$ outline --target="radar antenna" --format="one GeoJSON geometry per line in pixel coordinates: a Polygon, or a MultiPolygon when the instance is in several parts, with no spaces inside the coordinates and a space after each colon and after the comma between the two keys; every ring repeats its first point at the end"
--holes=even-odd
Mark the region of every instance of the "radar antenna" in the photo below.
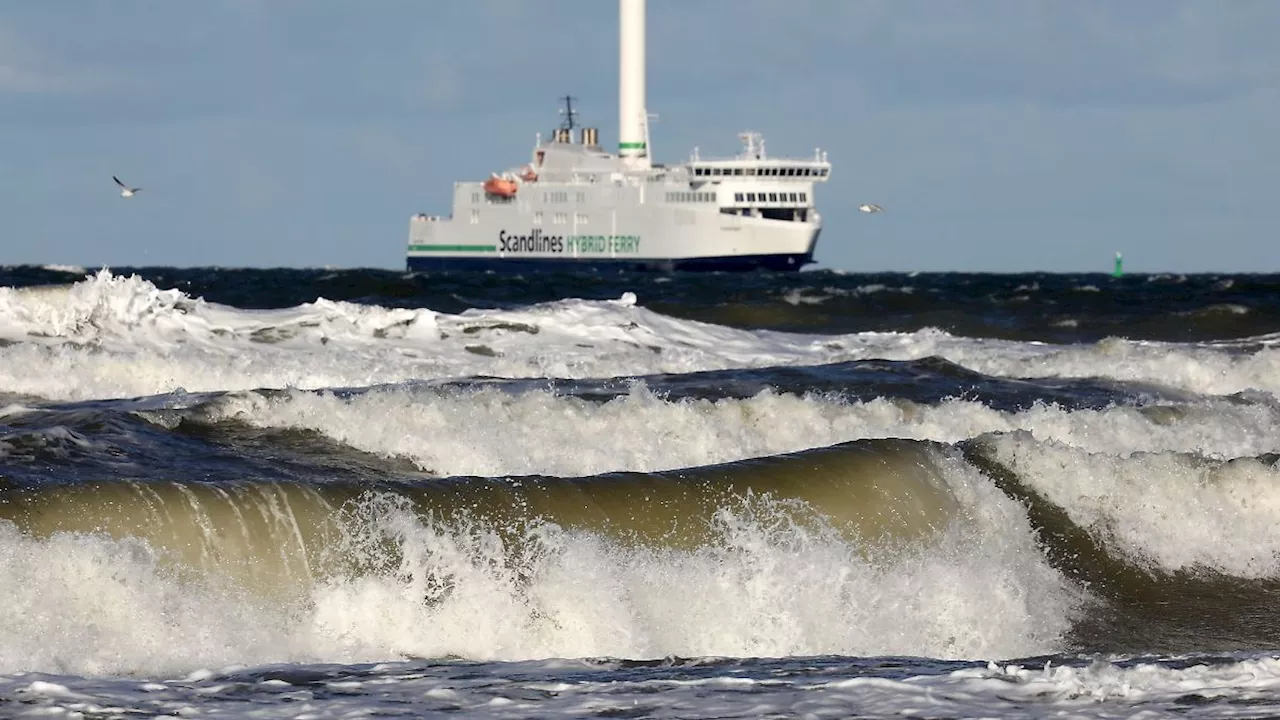
{"type": "Polygon", "coordinates": [[[571,130],[576,127],[575,120],[577,112],[573,107],[573,102],[576,98],[569,95],[565,95],[560,98],[564,103],[564,108],[560,109],[560,114],[565,117],[560,126],[563,129],[571,130]]]}

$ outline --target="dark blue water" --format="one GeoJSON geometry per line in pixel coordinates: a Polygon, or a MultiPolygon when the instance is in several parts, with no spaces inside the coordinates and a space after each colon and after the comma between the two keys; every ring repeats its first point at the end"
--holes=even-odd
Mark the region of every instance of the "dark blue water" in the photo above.
{"type": "Polygon", "coordinates": [[[1280,402],[1280,276],[892,274],[411,274],[373,270],[115,268],[103,275],[34,267],[0,267],[0,563],[14,620],[0,629],[0,707],[58,707],[111,716],[102,702],[165,713],[202,695],[207,712],[249,713],[256,701],[278,716],[296,702],[314,710],[442,712],[561,715],[662,716],[751,714],[725,682],[760,695],[764,714],[813,709],[803,688],[884,680],[885,704],[837,704],[849,712],[892,715],[911,705],[911,683],[964,686],[937,716],[1020,715],[1107,686],[1114,673],[1172,672],[1154,709],[1203,708],[1204,695],[1170,694],[1180,683],[1227,684],[1227,695],[1254,704],[1260,695],[1202,673],[1269,673],[1280,632],[1274,605],[1280,594],[1280,402]],[[1049,689],[1010,704],[984,694],[986,678],[1049,689]],[[1024,666],[1060,665],[1034,677],[985,665],[1015,659],[1024,666]],[[646,687],[683,688],[675,704],[645,703],[646,687]],[[160,678],[149,701],[127,679],[160,678]],[[636,712],[606,699],[614,682],[636,712]]]}

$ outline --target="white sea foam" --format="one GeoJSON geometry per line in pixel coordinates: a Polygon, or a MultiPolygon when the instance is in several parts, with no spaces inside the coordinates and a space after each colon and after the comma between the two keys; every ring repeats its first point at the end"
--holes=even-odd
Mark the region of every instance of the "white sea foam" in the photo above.
{"type": "Polygon", "coordinates": [[[76,265],[55,264],[41,265],[42,269],[53,272],[59,272],[82,277],[86,275],[87,271],[84,267],[76,265]]]}
{"type": "Polygon", "coordinates": [[[1233,347],[1180,345],[1109,340],[1089,345],[1064,346],[961,338],[930,328],[912,333],[864,333],[836,336],[741,330],[667,317],[643,308],[630,293],[615,301],[562,300],[517,310],[469,310],[454,316],[423,309],[394,309],[324,300],[279,310],[241,310],[193,299],[176,290],[160,290],[142,278],[113,276],[106,270],[74,285],[0,290],[0,337],[13,343],[0,348],[0,392],[32,394],[56,400],[151,395],[183,388],[189,391],[292,387],[321,388],[482,375],[506,377],[605,377],[781,365],[808,365],[873,358],[908,360],[937,355],[987,374],[1014,377],[1108,377],[1161,384],[1198,393],[1226,394],[1255,389],[1275,394],[1280,387],[1280,349],[1265,347],[1244,353],[1233,347]]]}
{"type": "Polygon", "coordinates": [[[409,656],[513,660],[552,657],[770,656],[803,654],[902,655],[967,658],[1009,657],[1058,650],[1081,596],[1047,565],[1021,506],[957,458],[943,459],[944,483],[963,508],[940,534],[915,546],[875,550],[850,544],[834,531],[792,525],[767,499],[724,508],[716,515],[717,538],[692,551],[621,545],[600,537],[541,525],[530,532],[529,548],[515,555],[488,527],[472,526],[463,518],[421,518],[393,496],[368,495],[350,511],[349,536],[335,551],[369,571],[318,578],[302,603],[261,601],[210,574],[176,573],[141,540],[62,534],[39,540],[0,522],[0,601],[9,609],[0,625],[0,672],[35,671],[78,674],[169,674],[232,663],[377,661],[409,656]]]}
{"type": "Polygon", "coordinates": [[[1280,578],[1280,535],[1275,530],[1280,524],[1280,469],[1256,459],[1212,460],[1176,453],[1133,453],[1126,456],[1090,452],[1058,443],[1035,441],[1028,433],[1020,432],[995,439],[996,457],[1016,472],[1024,483],[1067,512],[1073,521],[1099,537],[1109,549],[1123,553],[1142,564],[1165,571],[1206,569],[1243,578],[1280,578]]]}
{"type": "Polygon", "coordinates": [[[596,660],[550,660],[461,664],[409,662],[380,663],[344,672],[331,666],[200,669],[183,677],[141,682],[131,679],[29,675],[0,678],[0,702],[19,703],[30,714],[66,716],[158,716],[243,717],[250,697],[255,718],[352,717],[406,714],[532,719],[638,715],[657,719],[700,717],[737,718],[780,717],[817,718],[984,717],[1180,718],[1192,707],[1196,718],[1273,717],[1280,713],[1280,658],[1249,657],[1133,663],[1117,659],[1090,662],[995,663],[946,671],[889,660],[890,674],[884,677],[876,663],[823,664],[808,658],[726,665],[715,658],[692,659],[648,669],[624,670],[621,663],[596,660]]]}
{"type": "MultiPolygon", "coordinates": [[[[205,421],[235,420],[256,426],[314,430],[349,446],[387,456],[407,458],[423,469],[443,475],[520,475],[583,476],[612,471],[646,471],[698,466],[794,451],[863,438],[898,437],[952,443],[985,433],[1028,430],[1038,439],[1050,439],[1092,452],[1124,456],[1134,452],[1183,452],[1224,459],[1280,451],[1280,410],[1269,404],[1245,404],[1219,400],[1151,408],[1114,407],[1071,411],[1041,403],[1021,412],[1001,412],[978,402],[952,399],[933,407],[895,399],[851,402],[828,396],[801,396],[766,391],[747,399],[667,401],[638,382],[626,393],[608,402],[592,402],[543,391],[510,393],[489,388],[456,392],[410,385],[384,387],[357,394],[295,391],[267,396],[257,393],[233,393],[201,407],[197,412],[205,421]]],[[[173,416],[148,414],[159,423],[173,416]]]]}

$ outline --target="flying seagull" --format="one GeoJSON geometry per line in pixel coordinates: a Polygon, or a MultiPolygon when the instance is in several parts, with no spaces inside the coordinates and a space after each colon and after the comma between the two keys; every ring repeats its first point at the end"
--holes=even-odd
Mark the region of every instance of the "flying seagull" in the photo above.
{"type": "Polygon", "coordinates": [[[125,198],[131,197],[142,189],[140,188],[132,188],[124,183],[117,177],[113,175],[113,179],[121,189],[121,196],[125,198]]]}
{"type": "Polygon", "coordinates": [[[857,208],[861,211],[865,213],[871,213],[882,212],[883,208],[878,205],[874,204],[862,204],[857,208]]]}

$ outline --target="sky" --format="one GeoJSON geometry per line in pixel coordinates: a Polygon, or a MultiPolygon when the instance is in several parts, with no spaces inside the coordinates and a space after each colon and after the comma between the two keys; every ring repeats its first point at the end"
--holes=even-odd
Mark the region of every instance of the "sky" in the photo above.
{"type": "MultiPolygon", "coordinates": [[[[1130,272],[1278,272],[1280,257],[1280,1],[1249,0],[648,0],[648,101],[653,159],[665,163],[739,152],[738,132],[762,132],[771,155],[810,156],[818,146],[828,152],[833,176],[814,193],[825,224],[816,255],[819,266],[853,271],[1108,272],[1119,250],[1130,272]],[[861,202],[879,203],[886,212],[868,216],[855,210],[861,202]]],[[[602,145],[617,142],[617,3],[612,0],[213,0],[83,0],[73,3],[0,0],[0,264],[403,268],[409,219],[414,213],[448,214],[453,184],[526,163],[536,134],[558,125],[558,96],[575,95],[582,124],[599,127],[602,145]],[[135,199],[121,199],[111,175],[144,189],[135,199]]]]}

